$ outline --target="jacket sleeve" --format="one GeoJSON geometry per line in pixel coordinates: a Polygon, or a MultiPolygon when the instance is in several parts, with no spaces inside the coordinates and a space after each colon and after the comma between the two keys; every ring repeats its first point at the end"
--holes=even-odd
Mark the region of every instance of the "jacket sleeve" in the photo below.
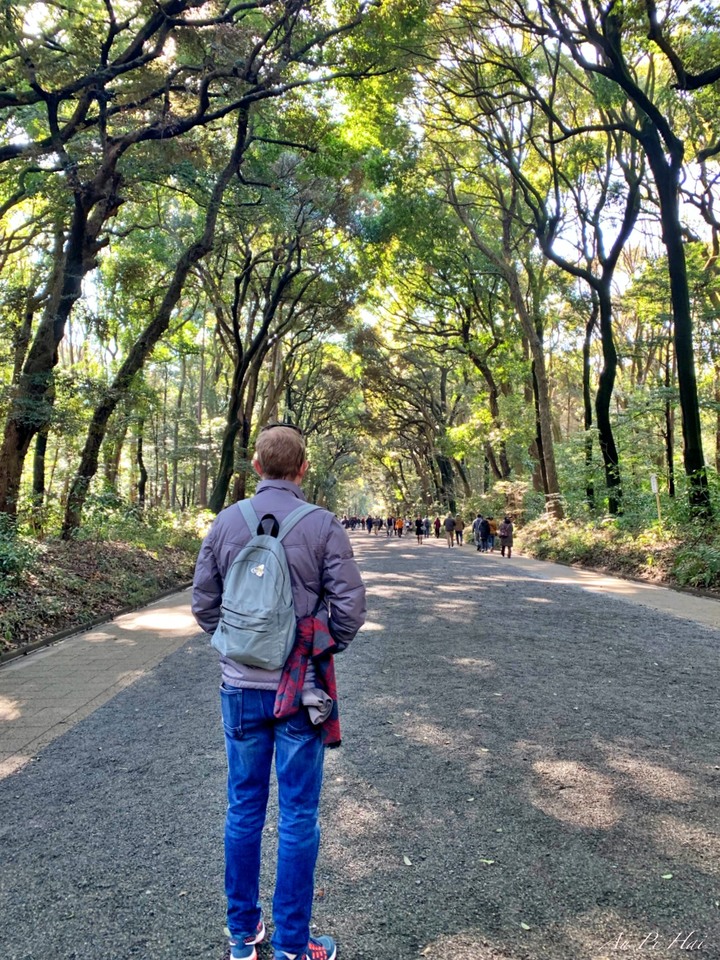
{"type": "Polygon", "coordinates": [[[191,608],[196,620],[203,630],[213,634],[219,621],[222,596],[222,581],[213,548],[214,532],[212,527],[202,544],[196,564],[193,586],[191,608]]]}
{"type": "Polygon", "coordinates": [[[352,549],[348,536],[337,519],[333,516],[326,541],[322,578],[322,585],[325,599],[329,612],[329,630],[340,650],[344,649],[354,637],[365,621],[366,610],[365,601],[365,588],[352,549]]]}

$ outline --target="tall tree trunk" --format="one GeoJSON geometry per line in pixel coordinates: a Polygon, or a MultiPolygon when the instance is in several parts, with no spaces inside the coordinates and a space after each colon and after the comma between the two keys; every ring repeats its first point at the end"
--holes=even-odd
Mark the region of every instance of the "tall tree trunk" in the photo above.
{"type": "MultiPolygon", "coordinates": [[[[46,492],[46,455],[51,424],[48,419],[36,436],[33,470],[32,500],[34,511],[41,509],[44,503],[46,492]]],[[[54,406],[56,398],[56,392],[53,383],[48,392],[47,399],[50,406],[54,406]]]]}
{"type": "Polygon", "coordinates": [[[541,413],[539,388],[534,359],[532,360],[531,367],[533,394],[533,398],[535,413],[536,435],[534,443],[537,451],[537,458],[542,489],[545,495],[547,503],[549,495],[549,484],[547,472],[547,465],[544,450],[544,436],[541,421],[541,413]]]}
{"type": "Polygon", "coordinates": [[[231,478],[233,474],[235,459],[235,444],[237,435],[241,428],[240,412],[243,407],[243,395],[242,397],[244,368],[236,364],[232,381],[226,416],[226,422],[220,449],[220,461],[214,487],[209,503],[210,510],[217,515],[224,507],[231,478]]]}
{"type": "Polygon", "coordinates": [[[433,500],[438,503],[442,503],[443,497],[441,479],[439,474],[436,460],[428,453],[425,454],[429,473],[431,477],[434,494],[433,500]]]}
{"type": "Polygon", "coordinates": [[[492,445],[489,441],[484,444],[484,451],[483,462],[481,472],[481,486],[480,493],[484,493],[486,488],[485,479],[484,480],[486,471],[489,477],[490,470],[496,480],[508,479],[502,475],[502,471],[499,465],[493,449],[492,445]]]}
{"type": "Polygon", "coordinates": [[[118,480],[123,449],[128,430],[129,422],[126,412],[120,425],[116,424],[114,433],[106,438],[103,448],[105,458],[104,467],[104,481],[107,489],[117,492],[118,480]]]}
{"type": "Polygon", "coordinates": [[[716,363],[715,368],[714,397],[716,405],[715,432],[715,461],[716,471],[720,474],[720,364],[716,363]]]}
{"type": "Polygon", "coordinates": [[[511,293],[513,304],[522,324],[524,334],[531,352],[535,403],[538,428],[538,450],[541,462],[546,505],[547,511],[557,519],[562,519],[564,515],[560,494],[554,450],[552,412],[549,381],[547,374],[542,339],[538,329],[538,325],[530,315],[521,289],[517,274],[513,268],[506,267],[505,274],[511,293]]]}
{"type": "Polygon", "coordinates": [[[181,355],[181,372],[174,417],[173,432],[172,473],[172,477],[170,501],[172,509],[176,509],[178,505],[177,491],[178,487],[179,452],[179,443],[180,421],[182,414],[182,408],[183,398],[186,380],[187,366],[186,355],[181,355]]]}
{"type": "Polygon", "coordinates": [[[45,495],[45,475],[46,457],[49,433],[49,425],[45,425],[36,436],[33,466],[33,508],[38,509],[43,506],[45,495]]]}
{"type": "Polygon", "coordinates": [[[40,537],[43,527],[42,516],[45,497],[45,479],[46,457],[50,425],[46,424],[36,436],[33,464],[32,506],[31,525],[36,535],[40,537]]]}
{"type": "Polygon", "coordinates": [[[243,414],[242,427],[240,434],[240,448],[236,458],[237,467],[233,498],[235,502],[245,498],[248,475],[251,465],[249,458],[250,439],[252,427],[252,416],[256,401],[260,367],[260,363],[254,363],[252,369],[252,373],[247,388],[243,414]]]}
{"type": "MultiPolygon", "coordinates": [[[[27,289],[22,324],[14,336],[13,349],[13,372],[11,382],[14,387],[18,384],[31,340],[32,327],[35,311],[38,306],[37,298],[27,289]]],[[[56,245],[62,250],[62,241],[58,245],[56,239],[56,245]]]]}
{"type": "MultiPolygon", "coordinates": [[[[470,335],[469,317],[467,322],[463,324],[462,334],[468,355],[476,368],[482,375],[488,387],[488,403],[494,426],[497,431],[502,431],[501,413],[499,404],[500,390],[486,357],[481,357],[473,350],[470,335]]],[[[486,447],[492,470],[498,480],[505,480],[509,479],[511,472],[504,440],[500,440],[499,445],[499,461],[495,455],[489,442],[486,447]]]]}
{"type": "Polygon", "coordinates": [[[199,507],[206,508],[208,503],[208,491],[210,444],[211,439],[208,433],[207,444],[202,442],[203,407],[204,403],[206,368],[205,363],[205,330],[203,326],[203,342],[200,357],[200,373],[198,389],[197,414],[198,435],[200,440],[200,459],[197,497],[196,502],[199,507]]]}
{"type": "Polygon", "coordinates": [[[582,353],[583,359],[583,398],[585,441],[585,465],[586,501],[590,509],[594,510],[596,505],[593,464],[593,437],[592,433],[593,417],[593,409],[591,393],[591,363],[590,359],[592,336],[596,325],[599,312],[599,307],[595,298],[591,313],[585,328],[582,353]]]}
{"type": "Polygon", "coordinates": [[[671,345],[668,339],[666,351],[665,376],[666,397],[665,402],[665,438],[668,490],[669,498],[674,499],[676,494],[675,485],[674,454],[674,410],[671,395],[671,390],[674,378],[674,356],[671,356],[671,345]]]}
{"type": "Polygon", "coordinates": [[[144,462],[143,453],[144,425],[144,418],[139,418],[137,426],[136,449],[136,462],[139,473],[139,477],[137,485],[138,503],[141,512],[144,511],[146,500],[146,491],[148,479],[148,473],[144,462]]]}
{"type": "Polygon", "coordinates": [[[611,294],[608,282],[596,287],[599,304],[600,329],[603,357],[603,368],[600,374],[595,404],[600,448],[605,468],[605,476],[608,493],[608,508],[610,515],[622,514],[622,492],[618,453],[614,438],[610,416],[610,408],[617,370],[617,354],[613,338],[611,294]]]}
{"type": "Polygon", "coordinates": [[[454,478],[452,463],[448,456],[441,454],[436,454],[436,460],[440,472],[441,482],[441,500],[453,515],[457,512],[457,505],[455,497],[454,478]]]}

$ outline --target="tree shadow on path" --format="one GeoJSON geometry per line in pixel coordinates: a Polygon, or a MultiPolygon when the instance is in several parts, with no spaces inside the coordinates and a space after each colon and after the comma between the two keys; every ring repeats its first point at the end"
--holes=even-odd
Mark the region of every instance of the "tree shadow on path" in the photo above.
{"type": "MultiPolygon", "coordinates": [[[[316,903],[316,929],[337,936],[341,960],[433,958],[437,960],[593,960],[663,956],[702,940],[695,956],[720,957],[718,663],[719,632],[575,587],[534,580],[494,554],[356,536],[353,540],[369,587],[368,625],[338,661],[344,745],[328,754],[316,903]]],[[[3,960],[220,959],[223,921],[222,871],[225,763],[217,693],[218,669],[205,637],[198,637],[44,750],[35,763],[0,782],[0,938],[3,960]]],[[[262,889],[267,907],[273,876],[274,798],[264,859],[262,889]]]]}
{"type": "Polygon", "coordinates": [[[356,542],[368,583],[370,628],[361,634],[342,663],[346,747],[330,761],[326,806],[327,917],[349,960],[372,956],[372,943],[380,935],[392,957],[479,958],[490,957],[594,959],[613,956],[636,957],[694,946],[704,956],[720,956],[720,857],[718,695],[720,633],[615,598],[532,579],[498,556],[425,544],[412,552],[405,544],[356,542]]]}

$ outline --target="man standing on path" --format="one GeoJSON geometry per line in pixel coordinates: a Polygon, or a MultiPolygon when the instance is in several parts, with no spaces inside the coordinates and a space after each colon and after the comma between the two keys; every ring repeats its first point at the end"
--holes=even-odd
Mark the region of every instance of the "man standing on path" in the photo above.
{"type": "MultiPolygon", "coordinates": [[[[301,629],[285,669],[263,670],[222,657],[221,705],[228,762],[228,806],[225,830],[225,883],[231,960],[257,960],[256,944],[264,940],[265,930],[259,899],[261,841],[269,792],[271,762],[275,753],[279,805],[277,874],[273,902],[274,933],[272,939],[275,960],[336,960],[337,948],[331,937],[310,938],[315,869],[320,835],[318,812],[323,770],[324,731],[312,722],[308,707],[302,706],[290,716],[280,714],[278,689],[295,677],[301,629]]],[[[300,519],[283,541],[289,569],[296,617],[301,625],[316,618],[329,629],[332,653],[345,649],[365,620],[365,591],[346,532],[333,514],[318,508],[300,519]]],[[[262,479],[251,502],[260,526],[268,513],[280,523],[306,500],[299,486],[307,470],[304,439],[298,428],[284,424],[269,424],[260,431],[252,464],[262,479]]],[[[202,629],[213,634],[220,619],[223,583],[234,558],[257,531],[250,530],[237,503],[220,512],[202,546],[196,567],[192,604],[193,612],[202,629]]],[[[310,690],[315,694],[329,662],[327,653],[324,658],[307,658],[301,701],[310,690]]]]}
{"type": "Polygon", "coordinates": [[[449,548],[454,546],[455,532],[455,520],[449,512],[444,522],[444,527],[449,548]]]}

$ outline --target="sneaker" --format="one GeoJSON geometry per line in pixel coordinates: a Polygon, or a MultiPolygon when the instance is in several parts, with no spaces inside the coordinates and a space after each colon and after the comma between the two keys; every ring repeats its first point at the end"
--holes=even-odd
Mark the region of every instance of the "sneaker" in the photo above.
{"type": "MultiPolygon", "coordinates": [[[[311,937],[306,950],[302,955],[298,955],[296,960],[336,960],[337,954],[337,946],[334,940],[329,936],[321,936],[319,937],[311,937]]],[[[292,955],[282,951],[275,951],[275,960],[288,960],[292,955]]]]}
{"type": "Polygon", "coordinates": [[[264,922],[262,916],[254,933],[242,938],[238,938],[230,936],[229,943],[230,950],[229,955],[229,960],[257,960],[257,952],[254,946],[263,941],[266,933],[264,922]]]}

